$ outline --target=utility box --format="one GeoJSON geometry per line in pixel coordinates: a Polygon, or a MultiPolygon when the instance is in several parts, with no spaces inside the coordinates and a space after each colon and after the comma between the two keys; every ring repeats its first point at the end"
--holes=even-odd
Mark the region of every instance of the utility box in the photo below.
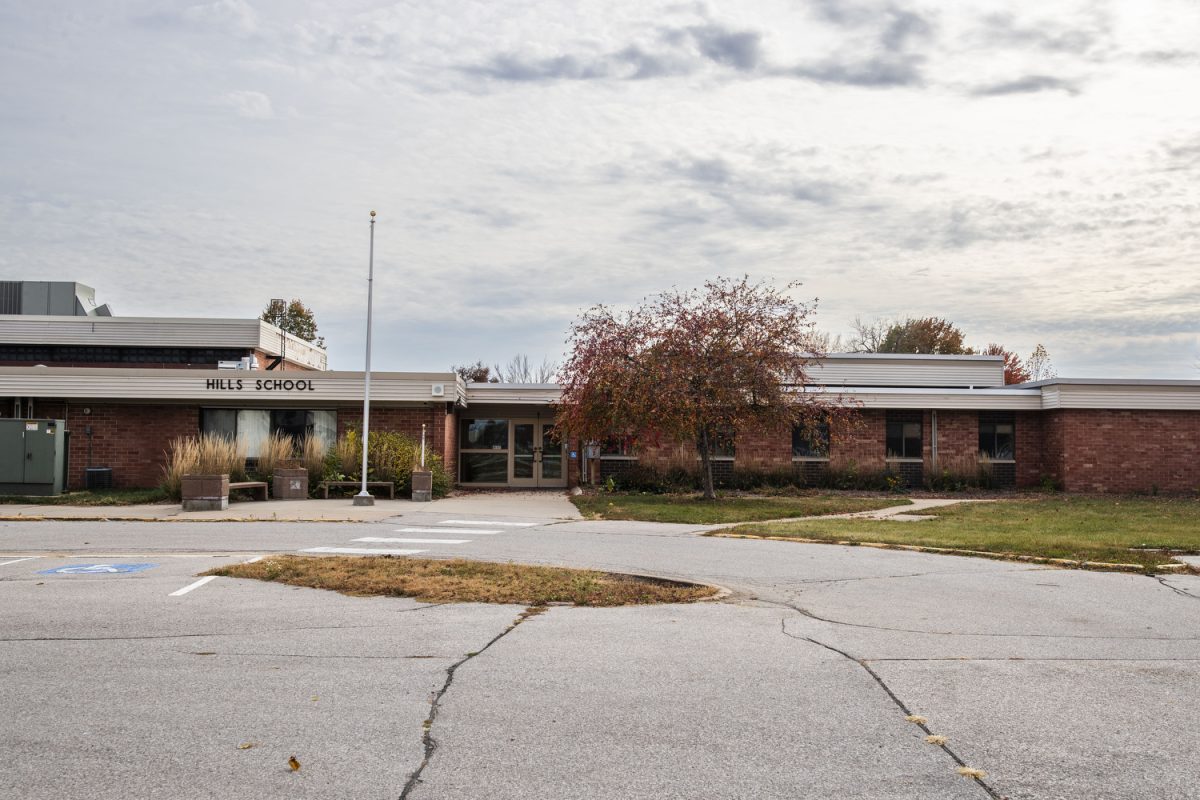
{"type": "Polygon", "coordinates": [[[59,495],[63,492],[66,463],[66,446],[65,421],[40,419],[0,419],[0,494],[42,496],[59,495]]]}

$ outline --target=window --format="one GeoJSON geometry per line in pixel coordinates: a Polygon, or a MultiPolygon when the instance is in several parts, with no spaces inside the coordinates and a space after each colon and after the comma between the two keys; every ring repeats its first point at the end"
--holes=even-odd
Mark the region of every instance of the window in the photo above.
{"type": "Polygon", "coordinates": [[[979,453],[993,460],[1010,461],[1015,459],[1015,424],[1012,416],[981,414],[979,426],[979,453]]]}
{"type": "Polygon", "coordinates": [[[830,430],[828,421],[810,422],[795,426],[792,431],[792,458],[828,458],[830,447],[830,430]]]}
{"type": "Polygon", "coordinates": [[[461,421],[460,436],[460,478],[463,483],[506,483],[508,479],[509,441],[509,419],[465,419],[461,421]]]}
{"type": "Polygon", "coordinates": [[[886,423],[886,457],[890,459],[918,459],[922,457],[922,427],[921,414],[912,415],[895,415],[889,414],[886,423]]]}
{"type": "Polygon", "coordinates": [[[244,442],[247,458],[258,458],[263,441],[274,432],[289,436],[298,444],[312,435],[324,441],[328,448],[336,444],[336,412],[332,410],[290,410],[201,408],[201,432],[218,435],[244,442]]]}
{"type": "Polygon", "coordinates": [[[731,428],[724,428],[711,434],[709,442],[710,457],[724,459],[734,459],[736,452],[736,432],[731,428]]]}
{"type": "Polygon", "coordinates": [[[635,457],[636,438],[632,435],[609,436],[600,442],[600,452],[601,456],[610,456],[631,457],[635,457]]]}
{"type": "Polygon", "coordinates": [[[460,450],[507,450],[509,421],[505,419],[464,419],[462,424],[460,450]]]}

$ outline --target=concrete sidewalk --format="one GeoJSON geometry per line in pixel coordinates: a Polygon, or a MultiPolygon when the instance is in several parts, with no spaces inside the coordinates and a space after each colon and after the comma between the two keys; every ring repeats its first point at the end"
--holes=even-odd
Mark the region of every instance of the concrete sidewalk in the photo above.
{"type": "Polygon", "coordinates": [[[246,501],[231,503],[227,510],[196,512],[184,512],[179,504],[154,504],[119,506],[24,505],[16,504],[0,506],[0,520],[61,520],[207,521],[354,522],[376,522],[417,512],[565,519],[581,519],[579,513],[562,492],[466,492],[425,503],[402,499],[392,500],[376,498],[375,506],[354,506],[351,498],[294,500],[246,501]]]}

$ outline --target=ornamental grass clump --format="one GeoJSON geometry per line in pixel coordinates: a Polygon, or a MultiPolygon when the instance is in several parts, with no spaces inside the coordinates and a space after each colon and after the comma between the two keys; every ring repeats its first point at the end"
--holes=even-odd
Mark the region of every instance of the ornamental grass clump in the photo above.
{"type": "Polygon", "coordinates": [[[309,485],[315,489],[318,483],[324,478],[325,464],[329,451],[327,443],[319,437],[310,435],[304,439],[299,450],[299,456],[305,469],[307,470],[309,478],[309,485]]]}
{"type": "Polygon", "coordinates": [[[182,480],[185,475],[214,474],[228,474],[233,481],[246,479],[245,464],[246,458],[244,444],[220,435],[206,433],[196,437],[179,437],[172,439],[165,455],[162,488],[173,500],[180,500],[182,493],[182,480]]]}
{"type": "Polygon", "coordinates": [[[255,468],[258,479],[270,483],[276,471],[282,467],[285,461],[291,460],[296,446],[291,436],[277,432],[273,432],[261,442],[255,468]]]}

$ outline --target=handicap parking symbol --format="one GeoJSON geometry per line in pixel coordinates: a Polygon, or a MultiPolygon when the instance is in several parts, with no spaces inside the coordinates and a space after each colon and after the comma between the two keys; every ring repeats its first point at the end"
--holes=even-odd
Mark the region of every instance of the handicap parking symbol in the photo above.
{"type": "Polygon", "coordinates": [[[151,563],[105,563],[101,564],[88,564],[72,565],[39,571],[38,574],[49,575],[104,575],[136,573],[159,565],[151,563]]]}

